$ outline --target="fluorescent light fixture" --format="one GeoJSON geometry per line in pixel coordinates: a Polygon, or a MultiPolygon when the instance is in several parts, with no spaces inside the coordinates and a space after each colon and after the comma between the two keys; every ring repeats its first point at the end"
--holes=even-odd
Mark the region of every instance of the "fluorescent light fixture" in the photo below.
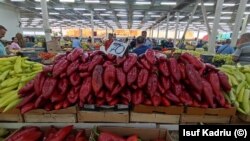
{"type": "Polygon", "coordinates": [[[133,23],[141,23],[141,21],[139,20],[133,20],[133,23]]]}
{"type": "Polygon", "coordinates": [[[10,0],[13,2],[24,2],[26,0],[10,0]]]}
{"type": "Polygon", "coordinates": [[[176,2],[161,2],[161,5],[176,5],[176,2]]]}
{"type": "Polygon", "coordinates": [[[192,22],[192,24],[202,24],[199,22],[192,22]]]}
{"type": "Polygon", "coordinates": [[[126,9],[113,9],[116,11],[126,11],[126,9]]]}
{"type": "Polygon", "coordinates": [[[59,0],[60,2],[67,3],[74,3],[76,1],[74,0],[59,0]]]}
{"type": "Polygon", "coordinates": [[[246,4],[247,8],[248,6],[249,8],[250,4],[246,4]]]}
{"type": "MultiPolygon", "coordinates": [[[[186,16],[183,16],[179,15],[179,18],[184,18],[186,16]]],[[[177,18],[177,16],[174,17],[177,18]]]]}
{"type": "Polygon", "coordinates": [[[231,17],[220,17],[220,19],[231,19],[231,17]]]}
{"type": "Polygon", "coordinates": [[[106,13],[104,13],[99,15],[103,16],[110,16],[110,14],[106,13]]]}
{"type": "Polygon", "coordinates": [[[100,3],[100,0],[85,0],[85,3],[100,3]]]}
{"type": "Polygon", "coordinates": [[[237,4],[233,3],[224,3],[223,6],[235,6],[237,4]]]}
{"type": "MultiPolygon", "coordinates": [[[[40,2],[42,0],[35,0],[36,2],[40,2]]],[[[48,1],[50,0],[45,0],[48,1]]]]}
{"type": "Polygon", "coordinates": [[[65,8],[61,7],[62,8],[57,7],[59,8],[53,8],[56,10],[65,10],[65,8]]]}
{"type": "Polygon", "coordinates": [[[33,21],[41,21],[43,19],[39,18],[34,18],[33,21]]]}
{"type": "Polygon", "coordinates": [[[26,21],[30,19],[29,18],[21,18],[22,21],[26,21]]]}
{"type": "Polygon", "coordinates": [[[84,8],[73,8],[73,10],[78,11],[87,10],[84,8]]]}
{"type": "MultiPolygon", "coordinates": [[[[204,6],[213,6],[215,4],[213,3],[204,3],[204,6]]],[[[200,5],[201,5],[201,3],[197,4],[200,5]]]]}
{"type": "Polygon", "coordinates": [[[63,19],[63,21],[72,21],[69,19],[63,19]]]}
{"type": "Polygon", "coordinates": [[[162,17],[159,15],[151,15],[151,17],[162,17]]]}
{"type": "Polygon", "coordinates": [[[210,19],[214,19],[214,16],[209,16],[206,18],[210,19]]]}
{"type": "Polygon", "coordinates": [[[234,12],[226,11],[224,12],[220,12],[223,14],[232,14],[234,12]]]}
{"type": "Polygon", "coordinates": [[[244,14],[250,14],[250,12],[244,12],[244,14]]]}
{"type": "Polygon", "coordinates": [[[59,15],[59,13],[55,12],[49,12],[49,15],[59,15]]]}
{"type": "Polygon", "coordinates": [[[152,3],[150,2],[138,1],[136,1],[135,4],[138,5],[150,5],[152,3]]]}
{"type": "Polygon", "coordinates": [[[91,14],[89,13],[85,13],[81,15],[85,16],[91,16],[91,14]]]}
{"type": "Polygon", "coordinates": [[[138,15],[140,14],[137,15],[133,15],[133,17],[144,17],[144,15],[138,15]]]}
{"type": "Polygon", "coordinates": [[[198,16],[193,16],[193,18],[201,18],[198,16]]]}
{"type": "Polygon", "coordinates": [[[39,7],[35,7],[36,10],[41,10],[43,8],[39,7]]]}
{"type": "Polygon", "coordinates": [[[117,14],[118,17],[126,17],[128,15],[126,14],[117,14]]]}
{"type": "Polygon", "coordinates": [[[93,10],[98,11],[105,11],[107,9],[101,8],[96,8],[93,10]]]}
{"type": "Polygon", "coordinates": [[[123,1],[111,0],[110,3],[113,4],[125,4],[125,1],[123,1]]]}

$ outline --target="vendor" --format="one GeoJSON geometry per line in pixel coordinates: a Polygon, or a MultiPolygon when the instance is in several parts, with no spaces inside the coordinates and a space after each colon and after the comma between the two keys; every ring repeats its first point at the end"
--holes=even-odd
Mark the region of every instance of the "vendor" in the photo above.
{"type": "Polygon", "coordinates": [[[21,50],[20,46],[18,44],[18,39],[16,37],[12,37],[12,42],[10,46],[9,45],[9,49],[10,53],[14,53],[15,54],[21,50]]]}
{"type": "Polygon", "coordinates": [[[145,41],[146,41],[145,37],[141,36],[139,36],[138,38],[137,36],[136,43],[136,47],[133,51],[134,54],[135,52],[138,56],[145,53],[147,49],[151,48],[150,47],[146,45],[145,46],[145,41]]]}
{"type": "MultiPolygon", "coordinates": [[[[2,42],[0,40],[0,56],[8,55],[7,54],[5,48],[2,42]]],[[[4,37],[7,30],[4,26],[0,25],[0,39],[4,37]]]]}
{"type": "Polygon", "coordinates": [[[243,65],[250,64],[250,33],[246,33],[240,36],[242,37],[239,40],[239,45],[233,55],[233,59],[234,61],[239,63],[243,65]]]}

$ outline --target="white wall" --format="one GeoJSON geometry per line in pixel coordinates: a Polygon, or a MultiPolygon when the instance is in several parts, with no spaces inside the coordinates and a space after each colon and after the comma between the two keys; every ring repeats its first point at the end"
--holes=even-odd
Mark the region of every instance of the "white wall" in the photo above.
{"type": "Polygon", "coordinates": [[[10,7],[6,5],[0,3],[0,25],[3,25],[8,30],[4,38],[1,38],[7,40],[11,40],[11,38],[15,36],[17,32],[21,32],[21,28],[19,26],[19,19],[20,15],[18,10],[12,7],[10,7]]]}

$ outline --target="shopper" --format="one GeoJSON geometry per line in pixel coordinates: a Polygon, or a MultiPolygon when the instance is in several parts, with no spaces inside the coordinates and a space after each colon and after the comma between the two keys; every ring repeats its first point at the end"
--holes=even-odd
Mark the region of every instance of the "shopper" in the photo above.
{"type": "MultiPolygon", "coordinates": [[[[1,39],[0,41],[0,56],[2,56],[7,55],[6,50],[2,42],[1,43],[1,39]]],[[[0,39],[2,38],[4,37],[7,30],[4,26],[0,25],[0,39]]]]}
{"type": "Polygon", "coordinates": [[[244,34],[243,34],[239,40],[239,45],[233,55],[233,60],[236,62],[238,62],[243,65],[250,64],[250,33],[246,33],[244,34]]]}
{"type": "Polygon", "coordinates": [[[201,40],[199,40],[196,46],[196,48],[202,48],[203,44],[203,41],[201,40]]]}
{"type": "Polygon", "coordinates": [[[227,39],[224,44],[225,45],[223,45],[218,48],[216,53],[221,54],[230,54],[234,53],[234,49],[230,46],[231,42],[231,40],[229,39],[227,39]]]}
{"type": "Polygon", "coordinates": [[[108,39],[109,40],[105,41],[104,45],[105,47],[106,52],[114,40],[113,38],[113,34],[109,33],[108,38],[108,39]]]}
{"type": "Polygon", "coordinates": [[[18,44],[21,48],[25,48],[26,47],[26,43],[24,39],[22,34],[21,33],[17,33],[16,36],[16,37],[18,40],[18,44]]]}
{"type": "Polygon", "coordinates": [[[147,32],[146,31],[142,31],[141,36],[143,36],[145,39],[146,40],[144,45],[149,46],[147,47],[152,48],[153,46],[152,45],[152,41],[148,38],[147,37],[147,32]]]}
{"type": "Polygon", "coordinates": [[[146,41],[145,37],[141,36],[139,36],[138,38],[137,36],[136,43],[136,47],[133,51],[134,54],[135,52],[138,56],[145,53],[147,49],[151,48],[150,47],[145,45],[145,39],[146,41]]]}
{"type": "Polygon", "coordinates": [[[10,52],[15,54],[16,53],[20,51],[21,49],[21,48],[18,44],[18,39],[16,37],[12,37],[12,42],[10,46],[9,45],[9,50],[10,52]]]}
{"type": "Polygon", "coordinates": [[[75,48],[81,48],[82,46],[81,47],[81,42],[78,37],[75,37],[72,41],[72,47],[75,48]]]}

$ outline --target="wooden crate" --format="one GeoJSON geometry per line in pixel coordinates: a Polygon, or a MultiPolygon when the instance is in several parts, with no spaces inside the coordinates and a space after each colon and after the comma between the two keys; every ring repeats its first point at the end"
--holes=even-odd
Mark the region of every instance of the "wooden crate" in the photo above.
{"type": "Polygon", "coordinates": [[[185,115],[181,115],[180,121],[182,124],[189,123],[200,123],[198,122],[207,123],[230,123],[231,117],[232,116],[220,116],[204,115],[187,115],[183,114],[185,115]]]}
{"type": "Polygon", "coordinates": [[[250,115],[245,115],[241,113],[237,113],[237,114],[239,118],[240,119],[245,122],[250,122],[250,115]]]}
{"type": "Polygon", "coordinates": [[[0,121],[3,122],[23,122],[24,120],[23,121],[23,116],[21,115],[20,110],[16,109],[15,108],[3,113],[3,109],[0,108],[0,121]]]}
{"type": "Polygon", "coordinates": [[[60,123],[58,122],[65,123],[75,123],[76,121],[76,112],[77,114],[76,107],[74,106],[68,108],[59,110],[48,111],[41,109],[34,110],[30,111],[25,114],[24,115],[24,121],[27,122],[33,122],[44,123],[51,122],[60,123]]]}

